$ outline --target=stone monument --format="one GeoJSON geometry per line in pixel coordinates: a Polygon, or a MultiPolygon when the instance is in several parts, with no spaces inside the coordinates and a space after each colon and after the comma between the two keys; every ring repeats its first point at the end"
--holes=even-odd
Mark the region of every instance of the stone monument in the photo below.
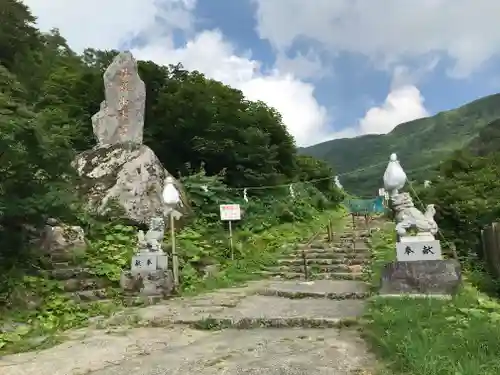
{"type": "Polygon", "coordinates": [[[168,256],[163,251],[161,246],[163,241],[165,224],[163,217],[153,217],[150,222],[149,230],[145,233],[140,230],[138,234],[137,252],[132,258],[130,271],[124,271],[121,276],[120,284],[125,293],[128,294],[150,297],[158,297],[163,298],[170,295],[174,289],[174,285],[172,273],[168,268],[168,256]]]}
{"type": "Polygon", "coordinates": [[[461,274],[460,265],[457,260],[443,259],[440,241],[434,237],[438,232],[438,226],[434,219],[435,211],[433,204],[427,205],[424,214],[414,206],[410,193],[400,192],[406,182],[406,174],[399,163],[396,154],[392,154],[384,176],[384,189],[389,192],[392,208],[395,212],[396,230],[398,237],[396,245],[396,261],[386,265],[382,275],[380,295],[395,295],[408,294],[416,296],[450,296],[456,293],[461,282],[461,274]]]}
{"type": "Polygon", "coordinates": [[[92,117],[92,124],[97,146],[78,155],[73,164],[81,178],[79,189],[86,198],[91,209],[102,215],[119,212],[119,215],[136,223],[146,224],[152,216],[167,217],[173,208],[163,203],[162,192],[167,180],[171,178],[180,194],[180,202],[175,208],[181,217],[191,212],[186,195],[179,181],[175,180],[163,166],[153,151],[143,143],[144,116],[146,99],[145,86],[139,75],[136,61],[130,52],[122,52],[116,56],[104,74],[104,84],[105,98],[98,113],[92,117]]]}
{"type": "Polygon", "coordinates": [[[92,118],[93,131],[99,146],[130,142],[142,145],[143,135],[146,92],[144,83],[137,73],[137,63],[130,52],[124,52],[117,55],[111,64],[106,70],[104,74],[105,100],[101,102],[100,109],[92,118]]]}

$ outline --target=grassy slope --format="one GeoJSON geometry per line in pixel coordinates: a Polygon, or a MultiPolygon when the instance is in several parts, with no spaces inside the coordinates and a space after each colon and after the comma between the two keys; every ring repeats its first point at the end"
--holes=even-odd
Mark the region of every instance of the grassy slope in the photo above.
{"type": "Polygon", "coordinates": [[[355,194],[372,195],[380,186],[382,176],[390,153],[397,153],[410,178],[415,179],[423,179],[429,176],[425,172],[455,150],[462,148],[478,135],[479,130],[492,121],[500,117],[500,93],[471,102],[457,109],[439,113],[435,116],[405,123],[398,126],[391,132],[385,135],[370,135],[349,139],[338,139],[301,149],[299,151],[325,160],[331,164],[338,173],[350,172],[377,164],[381,165],[343,177],[341,181],[347,190],[355,194]]]}
{"type": "MultiPolygon", "coordinates": [[[[364,330],[367,341],[371,344],[374,350],[384,361],[387,366],[384,374],[401,375],[500,375],[500,304],[480,293],[465,280],[463,289],[452,301],[412,299],[375,299],[370,303],[367,315],[367,323],[364,330]]],[[[387,262],[394,258],[393,238],[390,234],[381,232],[374,237],[374,250],[375,260],[373,264],[372,284],[377,290],[381,268],[387,262]]]]}

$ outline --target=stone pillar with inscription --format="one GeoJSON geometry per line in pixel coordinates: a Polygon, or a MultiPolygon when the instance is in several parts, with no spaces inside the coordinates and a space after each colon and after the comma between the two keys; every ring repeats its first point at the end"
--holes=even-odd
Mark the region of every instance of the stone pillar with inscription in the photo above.
{"type": "Polygon", "coordinates": [[[148,297],[165,297],[171,295],[174,285],[172,273],[168,268],[168,256],[163,251],[161,246],[163,241],[165,224],[162,217],[152,217],[149,229],[145,234],[140,230],[138,234],[138,239],[137,252],[132,258],[130,271],[123,271],[121,278],[121,286],[125,293],[131,295],[136,295],[148,297]]]}
{"type": "Polygon", "coordinates": [[[398,240],[396,244],[396,261],[386,265],[382,275],[380,295],[387,296],[398,296],[405,294],[416,296],[433,296],[448,297],[456,293],[461,283],[461,273],[459,261],[452,259],[443,259],[440,241],[434,237],[438,234],[438,227],[434,219],[435,212],[434,205],[428,205],[423,213],[415,207],[412,198],[409,193],[399,191],[405,186],[407,177],[398,160],[396,154],[392,154],[384,176],[384,187],[390,196],[391,206],[395,214],[396,224],[396,229],[398,240]]]}
{"type": "Polygon", "coordinates": [[[105,99],[101,104],[100,109],[92,118],[93,131],[99,146],[110,145],[129,142],[135,144],[142,144],[143,135],[146,93],[145,84],[138,74],[137,67],[137,63],[130,52],[122,52],[116,56],[111,64],[104,73],[105,99]]]}

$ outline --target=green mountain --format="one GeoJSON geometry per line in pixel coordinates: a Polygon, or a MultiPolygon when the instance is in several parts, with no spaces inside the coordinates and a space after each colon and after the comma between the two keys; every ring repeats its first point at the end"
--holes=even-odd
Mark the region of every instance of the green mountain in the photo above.
{"type": "MultiPolygon", "coordinates": [[[[308,147],[299,149],[300,153],[313,156],[328,162],[340,176],[340,180],[344,187],[351,193],[364,196],[373,196],[382,185],[382,177],[391,153],[396,152],[409,178],[414,181],[421,181],[432,178],[433,168],[456,150],[470,147],[473,151],[479,147],[484,150],[486,140],[493,134],[497,135],[500,124],[494,120],[500,119],[500,94],[494,94],[474,101],[456,109],[443,112],[431,117],[416,120],[401,124],[387,134],[381,135],[367,135],[354,138],[337,139],[308,147]]],[[[494,142],[490,142],[489,148],[494,147],[494,142]]]]}

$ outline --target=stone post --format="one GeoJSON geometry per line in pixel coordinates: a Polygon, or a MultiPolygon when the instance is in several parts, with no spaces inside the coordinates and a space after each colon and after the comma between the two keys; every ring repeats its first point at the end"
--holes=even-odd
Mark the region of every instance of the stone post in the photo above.
{"type": "Polygon", "coordinates": [[[161,246],[163,241],[165,224],[163,218],[159,217],[153,217],[150,223],[150,227],[146,234],[141,231],[138,232],[138,241],[136,254],[132,258],[130,271],[123,271],[121,278],[121,286],[125,293],[133,295],[151,297],[164,297],[169,296],[172,292],[174,287],[172,274],[168,267],[168,256],[163,251],[161,246]]]}

